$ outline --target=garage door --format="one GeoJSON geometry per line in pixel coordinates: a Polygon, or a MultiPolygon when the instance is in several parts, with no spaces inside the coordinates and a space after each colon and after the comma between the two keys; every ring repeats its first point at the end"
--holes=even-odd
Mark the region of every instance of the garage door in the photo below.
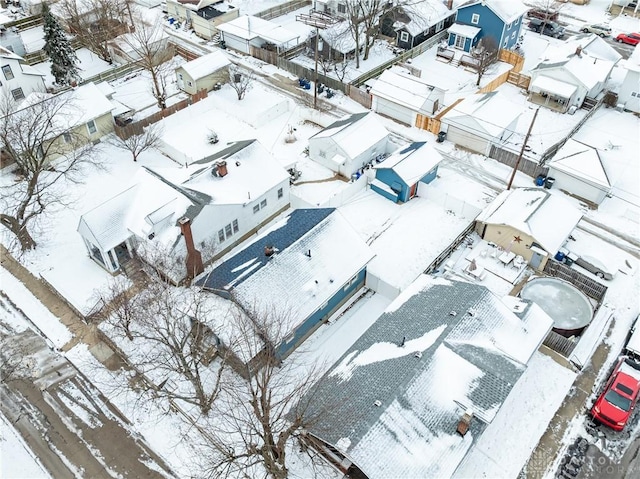
{"type": "Polygon", "coordinates": [[[392,118],[410,126],[413,126],[413,122],[415,117],[415,113],[407,108],[379,97],[375,97],[374,107],[374,111],[382,115],[392,118]]]}
{"type": "Polygon", "coordinates": [[[460,146],[481,154],[485,155],[488,153],[489,143],[486,139],[479,137],[472,133],[461,129],[457,127],[450,125],[447,131],[447,135],[446,139],[460,146]]]}

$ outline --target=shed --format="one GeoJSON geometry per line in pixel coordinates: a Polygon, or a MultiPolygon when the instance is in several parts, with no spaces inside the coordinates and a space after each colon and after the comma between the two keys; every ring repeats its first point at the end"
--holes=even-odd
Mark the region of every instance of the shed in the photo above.
{"type": "Polygon", "coordinates": [[[384,71],[374,84],[370,92],[373,98],[372,110],[380,114],[384,115],[411,126],[417,126],[418,115],[432,117],[443,104],[445,93],[443,89],[436,87],[398,67],[394,67],[384,71]]]}
{"type": "Polygon", "coordinates": [[[446,113],[441,118],[443,130],[447,132],[447,140],[473,151],[487,156],[493,144],[499,144],[505,141],[514,133],[521,111],[513,106],[512,102],[498,92],[489,92],[491,93],[476,94],[469,96],[446,113]]]}
{"type": "Polygon", "coordinates": [[[216,51],[185,63],[176,68],[176,74],[178,87],[189,94],[194,94],[201,90],[211,91],[217,83],[221,83],[226,82],[228,75],[227,68],[231,63],[225,54],[221,51],[216,51]]]}
{"type": "Polygon", "coordinates": [[[255,16],[243,15],[233,20],[218,26],[218,30],[221,34],[221,39],[225,42],[225,46],[246,54],[251,54],[251,47],[266,48],[273,48],[279,51],[285,50],[298,44],[299,38],[298,34],[283,27],[277,24],[255,16]]]}
{"type": "Polygon", "coordinates": [[[383,196],[396,202],[406,202],[416,195],[419,182],[429,183],[436,178],[438,166],[443,157],[433,147],[425,142],[415,142],[400,148],[379,164],[375,165],[375,178],[371,184],[371,188],[383,196]]]}
{"type": "Polygon", "coordinates": [[[604,200],[611,190],[611,186],[597,149],[570,138],[558,151],[548,164],[549,170],[548,175],[556,179],[554,186],[592,203],[599,204],[604,200]]]}
{"type": "MultiPolygon", "coordinates": [[[[372,251],[340,213],[333,208],[297,209],[217,267],[198,280],[196,284],[223,297],[233,296],[246,310],[272,314],[278,318],[278,324],[264,334],[274,343],[280,357],[286,357],[331,316],[337,309],[351,298],[364,284],[367,264],[374,256],[372,251]]],[[[247,362],[254,358],[244,358],[247,362]]]]}

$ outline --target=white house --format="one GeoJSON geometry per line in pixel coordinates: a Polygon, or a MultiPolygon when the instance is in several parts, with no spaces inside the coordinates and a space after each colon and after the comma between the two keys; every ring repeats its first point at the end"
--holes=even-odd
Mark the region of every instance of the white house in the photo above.
{"type": "Polygon", "coordinates": [[[116,273],[135,250],[144,258],[152,250],[165,251],[176,258],[178,262],[164,265],[166,274],[176,282],[191,274],[202,272],[202,264],[220,256],[289,206],[289,174],[256,139],[234,142],[223,150],[185,167],[144,170],[131,186],[111,199],[82,215],[78,229],[85,242],[89,256],[109,272],[116,273]],[[193,252],[199,252],[202,257],[199,268],[188,269],[180,259],[187,261],[193,252]]]}
{"type": "Polygon", "coordinates": [[[26,63],[23,58],[7,49],[0,46],[0,67],[2,71],[0,78],[0,90],[11,94],[14,100],[18,101],[22,100],[28,95],[33,92],[45,92],[44,76],[34,68],[26,63]]]}
{"type": "Polygon", "coordinates": [[[225,46],[246,54],[251,54],[251,47],[263,48],[264,47],[273,48],[279,51],[288,49],[298,44],[299,38],[299,34],[289,30],[277,24],[258,17],[247,15],[243,15],[231,21],[219,25],[217,29],[221,34],[221,38],[225,46]]]}
{"type": "Polygon", "coordinates": [[[372,110],[411,126],[416,126],[418,117],[421,116],[432,117],[443,105],[445,90],[428,84],[425,80],[412,75],[402,68],[393,67],[383,72],[381,76],[377,79],[370,92],[372,96],[372,110]]]}
{"type": "Polygon", "coordinates": [[[375,117],[372,113],[365,112],[351,115],[333,123],[309,139],[309,157],[318,163],[348,178],[358,170],[378,156],[387,153],[389,133],[375,117]]]}
{"type": "Polygon", "coordinates": [[[589,34],[555,48],[548,49],[541,60],[530,72],[531,78],[529,89],[529,97],[531,101],[561,111],[568,111],[571,107],[580,108],[586,98],[595,98],[602,92],[620,56],[597,35],[589,34]]]}
{"type": "Polygon", "coordinates": [[[498,92],[487,93],[470,95],[441,117],[442,130],[447,132],[447,139],[458,145],[478,153],[488,156],[492,144],[500,144],[509,138],[514,132],[521,111],[513,107],[513,103],[498,92]]]}
{"type": "Polygon", "coordinates": [[[194,94],[198,91],[204,89],[210,92],[216,83],[221,82],[226,82],[228,75],[227,68],[231,63],[224,53],[220,51],[215,51],[208,54],[180,65],[176,69],[177,84],[180,89],[190,94],[194,94]]]}
{"type": "Polygon", "coordinates": [[[622,104],[625,110],[628,110],[636,113],[640,113],[640,47],[636,46],[632,54],[626,61],[624,65],[626,69],[626,73],[618,95],[618,104],[622,104]]]}
{"type": "Polygon", "coordinates": [[[230,2],[215,0],[166,0],[166,6],[167,12],[170,17],[183,22],[192,27],[197,35],[210,41],[217,33],[217,27],[221,24],[237,18],[239,14],[239,9],[230,2]]]}
{"type": "Polygon", "coordinates": [[[549,169],[548,176],[555,178],[554,186],[593,203],[600,204],[611,190],[611,186],[608,177],[597,149],[570,138],[558,151],[548,165],[549,169]]]}

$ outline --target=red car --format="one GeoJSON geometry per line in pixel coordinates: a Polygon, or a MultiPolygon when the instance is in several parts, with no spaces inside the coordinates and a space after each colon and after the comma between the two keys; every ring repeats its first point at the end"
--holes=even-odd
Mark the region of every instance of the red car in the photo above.
{"type": "Polygon", "coordinates": [[[637,45],[640,41],[640,33],[631,33],[627,34],[620,34],[616,37],[616,41],[621,43],[625,43],[631,45],[637,45]]]}
{"type": "Polygon", "coordinates": [[[629,419],[637,402],[640,391],[640,364],[625,356],[622,356],[607,383],[603,392],[594,404],[591,410],[591,414],[595,420],[617,431],[623,430],[629,419]]]}

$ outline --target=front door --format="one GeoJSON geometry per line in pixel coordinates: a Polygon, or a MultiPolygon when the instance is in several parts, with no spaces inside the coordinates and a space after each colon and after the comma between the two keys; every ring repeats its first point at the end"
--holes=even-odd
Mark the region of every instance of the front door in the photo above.
{"type": "Polygon", "coordinates": [[[530,261],[530,263],[531,267],[537,270],[539,268],[544,256],[536,252],[534,252],[530,261]]]}
{"type": "Polygon", "coordinates": [[[455,45],[454,43],[455,48],[460,49],[464,49],[466,37],[460,35],[456,35],[455,40],[455,45]]]}

